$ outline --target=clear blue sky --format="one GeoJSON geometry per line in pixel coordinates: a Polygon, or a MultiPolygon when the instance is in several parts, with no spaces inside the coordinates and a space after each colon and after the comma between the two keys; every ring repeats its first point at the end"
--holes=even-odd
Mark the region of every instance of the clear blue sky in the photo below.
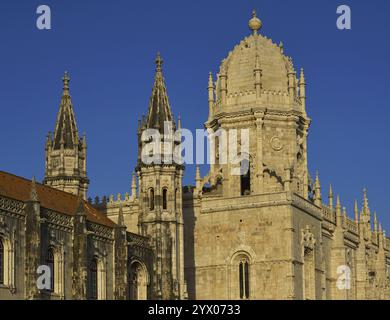
{"type": "MultiPolygon", "coordinates": [[[[343,205],[347,206],[349,215],[353,215],[352,204],[355,198],[362,202],[362,189],[367,186],[371,211],[376,210],[385,228],[390,232],[389,170],[390,158],[389,138],[390,46],[389,1],[278,0],[246,1],[170,1],[136,1],[60,0],[21,1],[1,0],[0,5],[0,106],[1,110],[0,141],[0,169],[30,178],[35,175],[42,180],[44,172],[44,143],[47,132],[53,130],[59,105],[64,70],[68,70],[72,78],[71,90],[79,131],[88,133],[88,172],[91,182],[89,196],[123,193],[130,189],[130,175],[136,163],[136,136],[137,118],[146,111],[153,81],[155,55],[159,49],[164,59],[164,72],[174,116],[181,115],[183,126],[192,129],[201,128],[207,117],[207,78],[209,70],[216,72],[221,61],[234,46],[249,33],[247,22],[254,7],[263,22],[262,32],[276,42],[284,41],[286,53],[293,57],[296,68],[305,67],[307,80],[308,112],[313,121],[309,137],[309,164],[312,174],[319,169],[323,191],[323,198],[327,196],[328,184],[332,182],[335,193],[340,193],[343,205]],[[336,27],[336,7],[342,4],[350,4],[352,11],[352,31],[339,31],[336,27]],[[50,5],[52,12],[52,31],[39,31],[36,27],[36,7],[41,4],[50,5]]],[[[194,167],[186,167],[185,184],[194,183],[194,167]]]]}

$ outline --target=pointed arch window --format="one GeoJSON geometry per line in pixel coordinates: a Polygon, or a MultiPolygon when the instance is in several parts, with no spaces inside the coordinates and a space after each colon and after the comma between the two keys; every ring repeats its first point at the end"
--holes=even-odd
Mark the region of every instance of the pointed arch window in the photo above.
{"type": "Polygon", "coordinates": [[[90,276],[90,299],[93,300],[97,300],[98,298],[98,263],[96,258],[93,258],[90,264],[90,268],[89,272],[90,276]]]}
{"type": "Polygon", "coordinates": [[[47,254],[46,260],[46,264],[49,268],[50,272],[50,287],[49,291],[52,292],[54,292],[54,287],[55,281],[54,283],[55,275],[55,271],[54,264],[55,262],[54,257],[54,253],[52,248],[49,248],[47,254]]]}
{"type": "Polygon", "coordinates": [[[163,210],[167,210],[167,205],[168,201],[167,200],[168,195],[168,191],[165,187],[162,191],[163,195],[163,210]]]}
{"type": "Polygon", "coordinates": [[[154,189],[152,188],[150,189],[149,190],[149,208],[150,210],[154,210],[155,203],[154,194],[154,189]]]}
{"type": "Polygon", "coordinates": [[[4,284],[4,247],[2,239],[0,237],[0,284],[4,284]]]}
{"type": "Polygon", "coordinates": [[[248,259],[244,258],[240,261],[239,266],[239,281],[240,299],[249,299],[250,295],[249,284],[249,264],[248,259]]]}

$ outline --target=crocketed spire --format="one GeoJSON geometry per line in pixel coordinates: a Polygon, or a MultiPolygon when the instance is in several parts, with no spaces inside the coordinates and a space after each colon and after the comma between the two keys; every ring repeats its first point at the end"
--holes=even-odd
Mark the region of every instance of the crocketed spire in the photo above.
{"type": "Polygon", "coordinates": [[[159,53],[158,54],[156,60],[156,71],[154,85],[152,90],[152,94],[150,99],[149,108],[146,125],[147,128],[159,129],[162,133],[164,130],[164,122],[172,122],[172,125],[175,130],[175,125],[170,106],[166,88],[162,71],[162,67],[163,61],[159,53]]]}
{"type": "Polygon", "coordinates": [[[77,127],[71,99],[69,92],[69,87],[70,77],[66,71],[63,78],[63,92],[61,100],[60,107],[57,118],[55,130],[54,135],[54,140],[53,149],[57,150],[61,149],[62,144],[65,149],[73,149],[75,145],[79,143],[79,139],[77,127]]]}

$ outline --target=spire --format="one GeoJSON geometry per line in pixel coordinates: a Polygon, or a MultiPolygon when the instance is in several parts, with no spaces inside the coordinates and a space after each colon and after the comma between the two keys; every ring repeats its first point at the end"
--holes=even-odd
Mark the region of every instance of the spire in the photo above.
{"type": "Polygon", "coordinates": [[[148,113],[146,127],[160,130],[162,133],[164,129],[164,122],[168,121],[172,122],[174,131],[175,129],[175,125],[170,106],[166,88],[162,71],[162,67],[163,61],[159,53],[158,53],[155,61],[156,65],[156,71],[154,83],[150,100],[148,113]]]}
{"type": "Polygon", "coordinates": [[[63,81],[63,95],[69,95],[69,85],[70,79],[69,75],[67,71],[66,70],[62,79],[63,81]]]}
{"type": "Polygon", "coordinates": [[[136,176],[135,172],[133,172],[132,177],[131,193],[131,195],[133,199],[136,198],[136,176]]]}
{"type": "Polygon", "coordinates": [[[66,71],[62,79],[63,81],[63,92],[60,104],[60,108],[57,117],[56,125],[54,133],[54,140],[53,147],[55,151],[61,149],[61,145],[66,149],[73,149],[75,145],[77,145],[79,141],[78,132],[74,113],[71,98],[69,92],[69,85],[70,79],[69,75],[66,71]]]}
{"type": "Polygon", "coordinates": [[[301,68],[300,79],[299,81],[300,85],[306,85],[304,73],[304,68],[301,68]]]}
{"type": "Polygon", "coordinates": [[[33,202],[39,202],[38,194],[36,188],[36,180],[34,175],[31,182],[30,197],[30,199],[29,200],[33,202]]]}
{"type": "Polygon", "coordinates": [[[336,206],[336,213],[337,215],[341,215],[341,204],[339,195],[337,195],[336,206]]]}
{"type": "Polygon", "coordinates": [[[314,188],[314,202],[317,206],[321,207],[322,203],[321,188],[319,177],[319,174],[317,170],[316,174],[316,178],[314,188]]]}
{"type": "Polygon", "coordinates": [[[358,223],[359,221],[359,215],[358,204],[357,200],[355,200],[354,207],[355,222],[358,223]]]}
{"type": "Polygon", "coordinates": [[[209,112],[209,120],[211,120],[214,114],[214,102],[215,104],[214,97],[214,89],[213,76],[211,70],[209,74],[208,85],[208,94],[209,112]]]}
{"type": "Polygon", "coordinates": [[[377,233],[378,231],[378,227],[377,214],[375,210],[374,215],[374,232],[377,233]]]}
{"type": "Polygon", "coordinates": [[[330,185],[329,189],[329,193],[328,197],[329,201],[329,207],[332,211],[333,209],[333,194],[332,185],[330,185]]]}
{"type": "Polygon", "coordinates": [[[252,13],[252,17],[249,22],[249,27],[252,31],[253,35],[257,35],[258,31],[261,29],[262,25],[262,24],[261,20],[257,18],[255,9],[254,11],[253,9],[252,13]]]}
{"type": "Polygon", "coordinates": [[[299,83],[300,97],[302,104],[303,111],[305,114],[306,110],[306,83],[304,74],[304,70],[305,69],[301,68],[301,71],[299,83]]]}
{"type": "Polygon", "coordinates": [[[386,238],[384,233],[383,232],[382,226],[383,225],[379,224],[378,242],[380,248],[385,248],[385,244],[386,238]]]}
{"type": "Polygon", "coordinates": [[[342,220],[343,214],[341,206],[340,198],[338,194],[337,196],[336,205],[336,223],[337,227],[341,227],[343,226],[343,222],[342,220]]]}
{"type": "Polygon", "coordinates": [[[178,129],[181,130],[182,128],[181,121],[181,117],[179,114],[178,119],[178,129]]]}
{"type": "Polygon", "coordinates": [[[367,193],[367,189],[365,188],[363,191],[364,196],[363,197],[363,205],[362,214],[362,218],[364,218],[364,222],[369,223],[370,223],[371,219],[370,209],[369,209],[367,193]]]}
{"type": "Polygon", "coordinates": [[[343,217],[345,222],[347,221],[347,212],[346,207],[343,207],[343,211],[342,211],[343,213],[343,217]]]}

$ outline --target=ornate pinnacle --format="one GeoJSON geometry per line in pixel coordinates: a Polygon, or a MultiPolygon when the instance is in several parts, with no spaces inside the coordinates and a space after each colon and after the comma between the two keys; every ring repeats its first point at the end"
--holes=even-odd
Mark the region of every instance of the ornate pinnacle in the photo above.
{"type": "Polygon", "coordinates": [[[339,195],[337,195],[336,206],[336,213],[337,211],[340,215],[341,211],[341,204],[339,195]]]}
{"type": "Polygon", "coordinates": [[[212,72],[210,70],[209,74],[208,89],[214,89],[213,78],[212,72]]]}
{"type": "Polygon", "coordinates": [[[68,93],[69,91],[69,85],[70,79],[69,75],[67,71],[66,70],[62,79],[63,81],[63,89],[64,93],[68,93]]]}
{"type": "Polygon", "coordinates": [[[358,222],[359,221],[359,217],[358,204],[357,200],[355,200],[354,206],[355,222],[358,222]]]}
{"type": "Polygon", "coordinates": [[[329,189],[329,193],[328,197],[329,201],[329,205],[330,209],[333,209],[333,194],[332,185],[330,185],[329,189]]]}
{"type": "Polygon", "coordinates": [[[159,53],[158,51],[157,56],[155,61],[156,65],[156,70],[157,72],[161,72],[162,71],[162,67],[163,61],[160,55],[160,51],[159,53]]]}
{"type": "Polygon", "coordinates": [[[304,72],[304,68],[301,68],[300,79],[300,85],[304,85],[306,84],[305,79],[304,72]]]}

